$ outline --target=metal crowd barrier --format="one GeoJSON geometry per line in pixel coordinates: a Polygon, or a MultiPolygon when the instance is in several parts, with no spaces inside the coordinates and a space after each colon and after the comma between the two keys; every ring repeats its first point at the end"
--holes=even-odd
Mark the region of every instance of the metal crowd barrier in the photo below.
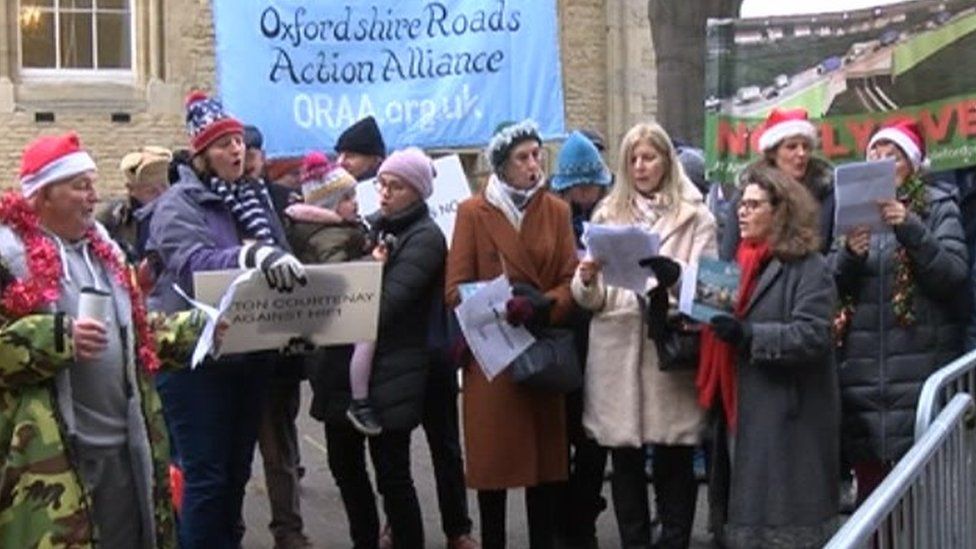
{"type": "Polygon", "coordinates": [[[875,548],[879,549],[976,548],[976,435],[972,415],[976,405],[969,394],[956,394],[881,484],[825,546],[829,549],[875,548]]]}
{"type": "Polygon", "coordinates": [[[976,395],[976,349],[962,356],[933,373],[926,381],[920,393],[916,414],[915,440],[918,441],[938,414],[954,395],[960,393],[967,393],[971,395],[976,395]]]}

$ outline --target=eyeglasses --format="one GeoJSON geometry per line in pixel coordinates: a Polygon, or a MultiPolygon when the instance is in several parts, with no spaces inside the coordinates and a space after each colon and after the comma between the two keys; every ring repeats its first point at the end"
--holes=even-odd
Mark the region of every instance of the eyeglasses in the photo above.
{"type": "Polygon", "coordinates": [[[750,211],[754,211],[759,208],[763,204],[771,202],[767,199],[744,199],[739,202],[738,208],[743,210],[750,211]]]}
{"type": "Polygon", "coordinates": [[[401,192],[407,188],[407,184],[396,181],[392,182],[383,181],[377,178],[374,182],[374,187],[378,193],[388,192],[392,194],[401,192]]]}

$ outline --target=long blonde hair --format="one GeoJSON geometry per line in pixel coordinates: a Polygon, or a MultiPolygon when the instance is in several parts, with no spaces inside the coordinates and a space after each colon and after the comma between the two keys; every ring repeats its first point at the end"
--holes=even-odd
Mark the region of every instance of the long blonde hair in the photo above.
{"type": "Polygon", "coordinates": [[[595,215],[602,219],[609,219],[635,222],[632,201],[636,192],[630,172],[631,157],[636,146],[641,143],[646,143],[655,149],[665,163],[665,168],[659,191],[663,196],[668,208],[668,215],[676,214],[682,198],[683,191],[687,178],[670,138],[663,128],[655,122],[636,123],[624,136],[620,147],[618,171],[619,177],[604,200],[600,204],[595,215]]]}

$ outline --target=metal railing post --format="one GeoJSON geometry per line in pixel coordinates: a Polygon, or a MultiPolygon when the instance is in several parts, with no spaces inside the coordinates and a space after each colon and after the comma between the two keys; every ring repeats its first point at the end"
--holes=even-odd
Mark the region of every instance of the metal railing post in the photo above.
{"type": "Polygon", "coordinates": [[[951,362],[934,373],[927,379],[920,392],[916,415],[915,436],[917,442],[931,423],[943,408],[955,394],[962,393],[976,394],[976,349],[951,362]]]}
{"type": "Polygon", "coordinates": [[[904,547],[976,547],[976,512],[972,500],[976,490],[976,429],[971,421],[976,405],[970,395],[963,393],[954,396],[885,479],[825,546],[830,549],[850,549],[864,547],[868,542],[881,549],[904,547]]]}

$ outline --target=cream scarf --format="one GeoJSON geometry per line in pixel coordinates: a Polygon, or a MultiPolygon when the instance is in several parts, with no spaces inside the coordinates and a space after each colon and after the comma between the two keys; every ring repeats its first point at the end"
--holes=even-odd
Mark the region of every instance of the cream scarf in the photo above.
{"type": "Polygon", "coordinates": [[[660,193],[656,193],[648,197],[635,192],[632,199],[632,214],[637,225],[650,232],[654,232],[654,227],[663,216],[667,214],[668,210],[668,205],[667,200],[664,195],[660,193]]]}
{"type": "Polygon", "coordinates": [[[524,217],[524,211],[535,194],[543,188],[545,178],[541,176],[538,183],[530,189],[516,189],[492,173],[485,190],[485,199],[492,205],[501,211],[517,231],[520,231],[522,221],[524,217]]]}

